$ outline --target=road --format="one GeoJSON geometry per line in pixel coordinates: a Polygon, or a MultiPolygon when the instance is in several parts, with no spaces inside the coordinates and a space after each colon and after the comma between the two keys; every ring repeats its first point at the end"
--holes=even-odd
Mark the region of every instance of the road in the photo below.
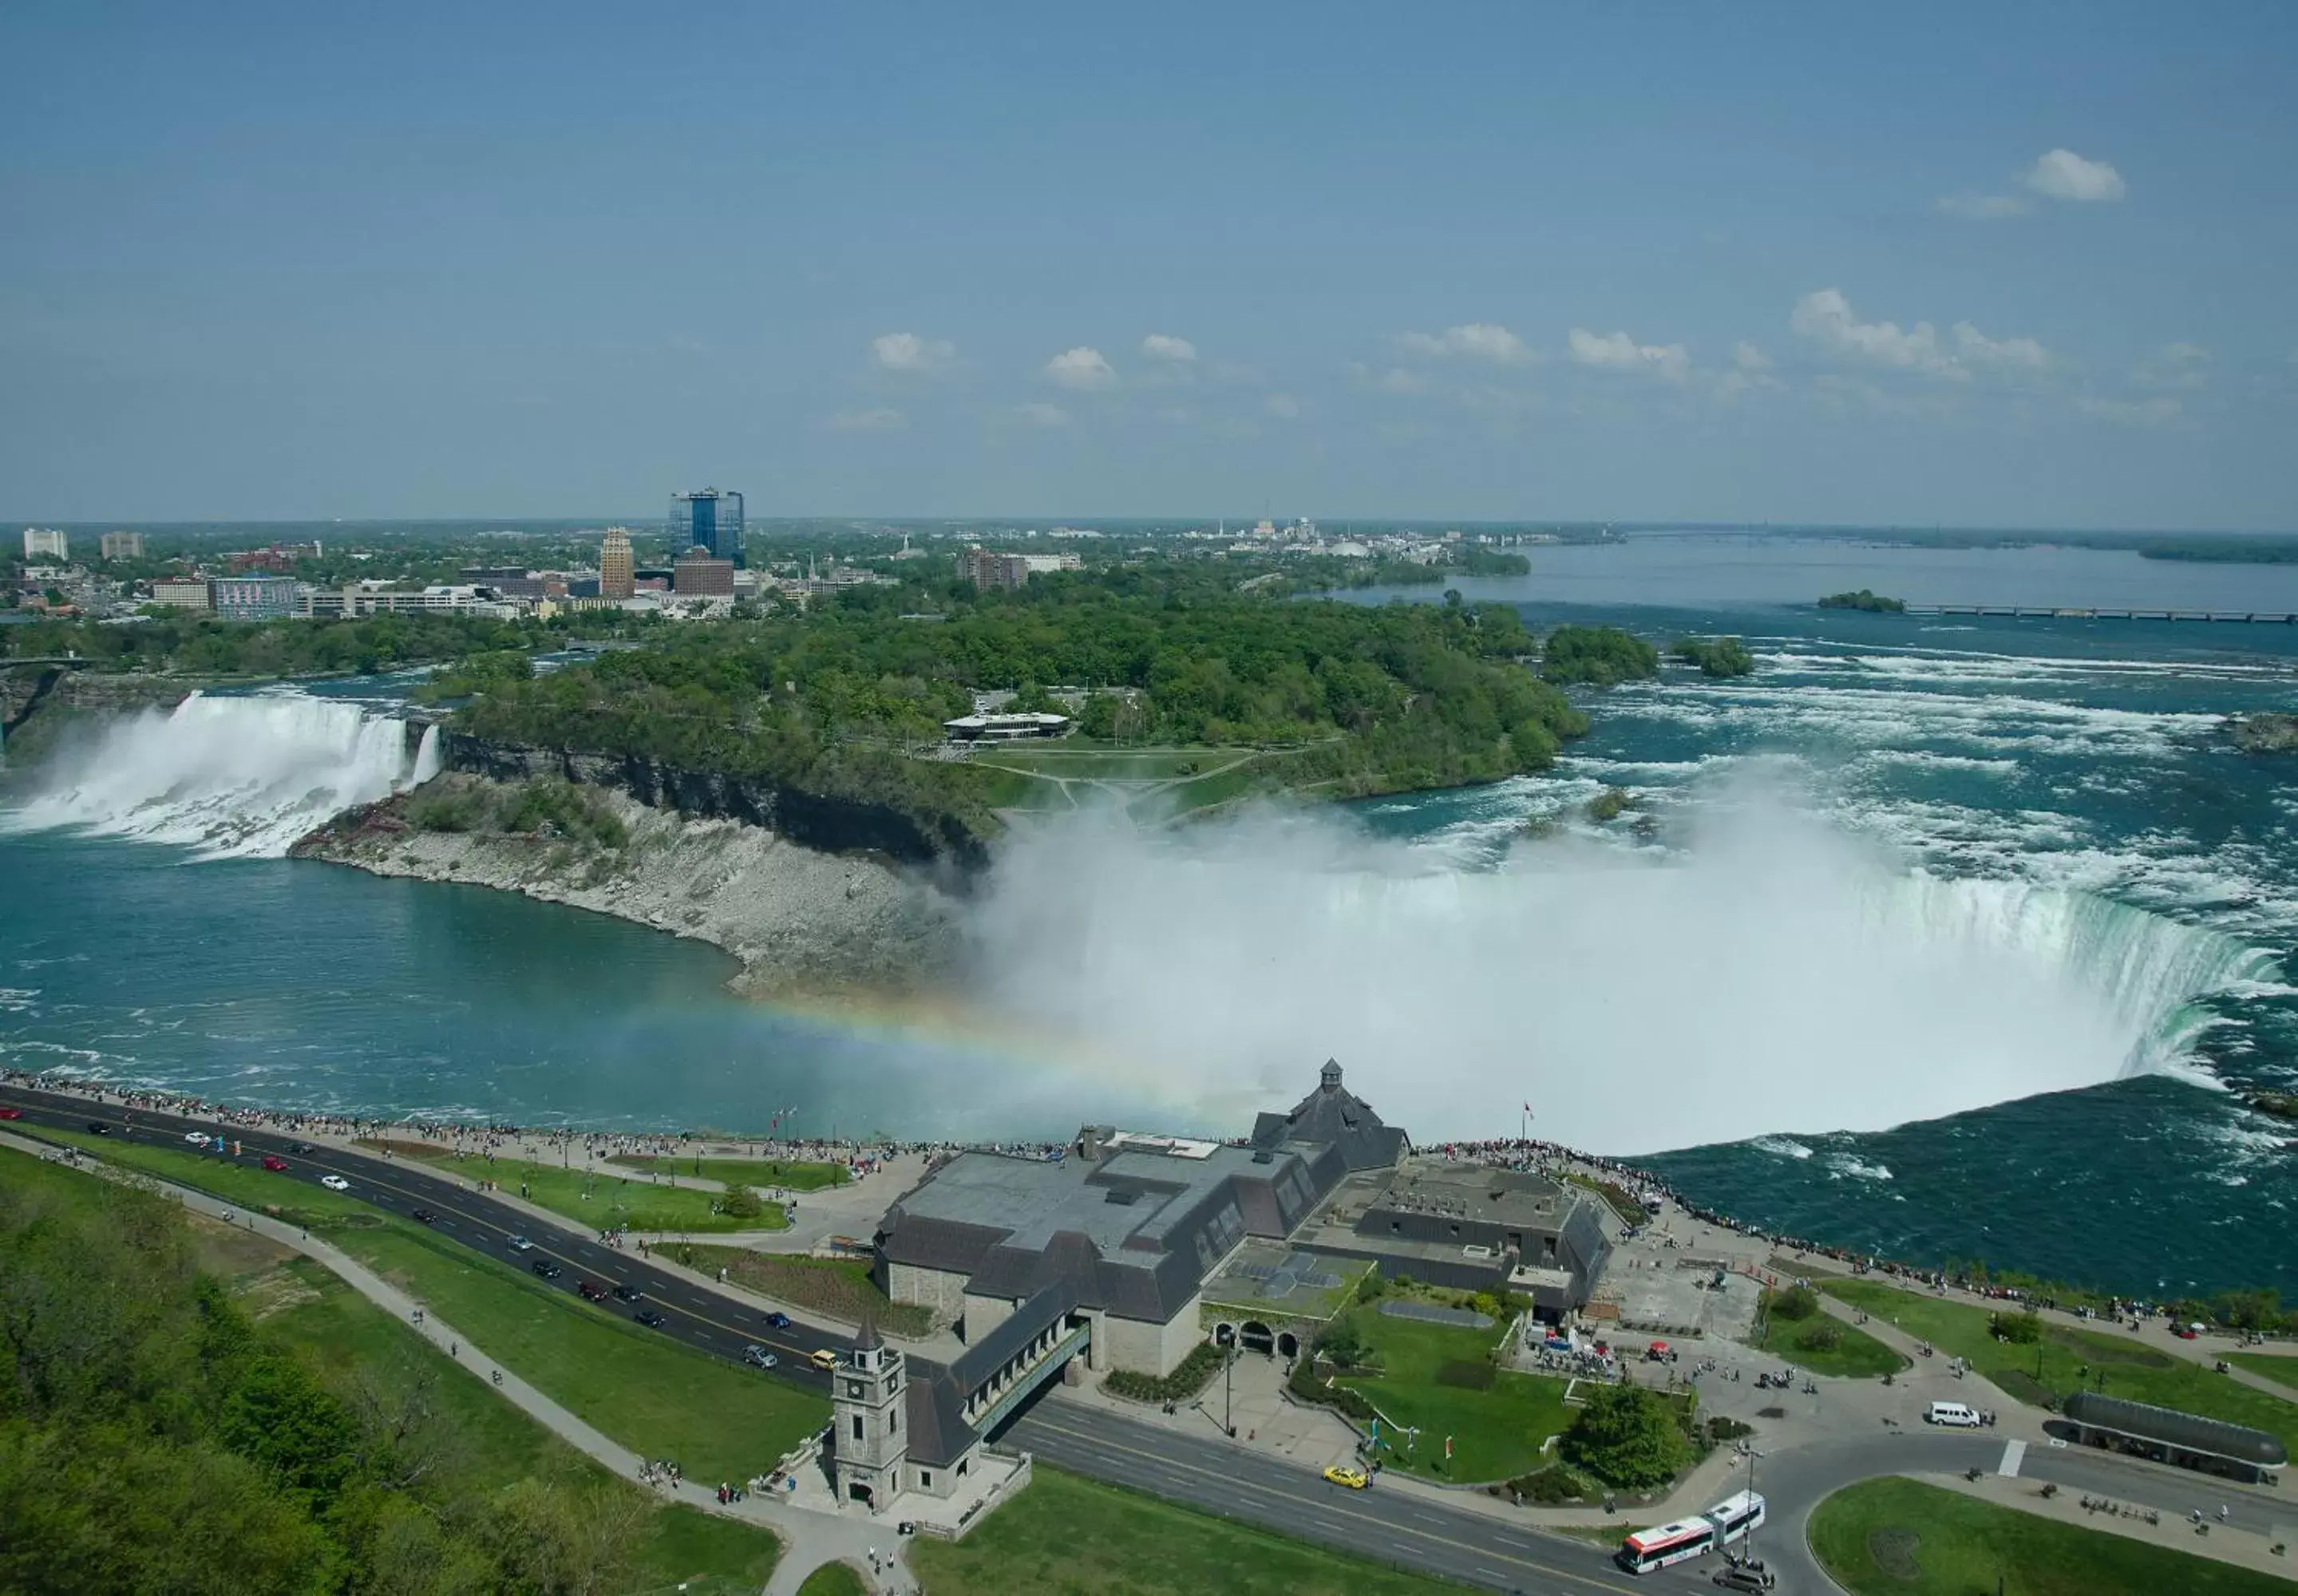
{"type": "MultiPolygon", "coordinates": [[[[1710,1588],[1699,1565],[1633,1578],[1615,1568],[1603,1547],[1446,1505],[1422,1493],[1388,1485],[1354,1492],[1227,1441],[1178,1434],[1061,1397],[1056,1384],[1001,1436],[1055,1467],[1298,1538],[1476,1586],[1549,1596],[1710,1588]]],[[[797,1319],[785,1329],[766,1323],[766,1311],[715,1292],[566,1225],[548,1223],[414,1164],[266,1131],[0,1084],[0,1102],[21,1112],[10,1128],[36,1134],[40,1127],[83,1131],[102,1122],[112,1139],[187,1150],[186,1133],[200,1129],[245,1148],[234,1161],[251,1166],[267,1154],[284,1159],[288,1177],[314,1183],[331,1172],[350,1182],[350,1195],[404,1217],[425,1208],[442,1236],[517,1266],[548,1259],[563,1271],[548,1284],[573,1294],[579,1280],[638,1287],[645,1301],[596,1304],[624,1316],[649,1307],[664,1316],[659,1333],[708,1354],[738,1361],[748,1344],[768,1346],[781,1361],[774,1375],[827,1396],[829,1378],[806,1362],[820,1347],[844,1352],[848,1339],[797,1319]],[[523,1234],[531,1251],[508,1245],[523,1234]]],[[[1833,1590],[1804,1548],[1804,1524],[1816,1501],[1851,1480],[1907,1471],[1995,1470],[2005,1455],[2002,1437],[1916,1427],[1798,1449],[1757,1464],[1771,1515],[1757,1550],[1781,1575],[1781,1596],[1833,1590]]],[[[2262,1530],[2294,1515],[2272,1494],[2092,1452],[2029,1446],[2021,1474],[2183,1517],[2191,1509],[2230,1505],[2236,1526],[2262,1530]]]]}

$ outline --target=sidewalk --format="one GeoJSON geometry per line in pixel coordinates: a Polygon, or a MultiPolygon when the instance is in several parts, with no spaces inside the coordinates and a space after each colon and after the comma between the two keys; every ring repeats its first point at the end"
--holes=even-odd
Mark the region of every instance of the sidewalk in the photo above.
{"type": "MultiPolygon", "coordinates": [[[[541,1425],[624,1480],[637,1481],[643,1460],[638,1453],[607,1436],[492,1359],[465,1334],[427,1311],[417,1320],[417,1302],[331,1245],[291,1225],[149,1176],[119,1168],[89,1153],[74,1161],[58,1160],[53,1147],[0,1131],[0,1148],[62,1163],[105,1179],[132,1178],[180,1204],[187,1212],[258,1234],[322,1264],[365,1298],[388,1312],[541,1425]]],[[[848,1561],[874,1592],[915,1592],[916,1583],[897,1561],[877,1584],[868,1581],[869,1550],[897,1556],[900,1545],[888,1526],[791,1509],[759,1493],[731,1504],[717,1501],[715,1485],[691,1481],[657,1488],[665,1498],[704,1512],[748,1522],[772,1532],[782,1546],[766,1596],[795,1592],[807,1574],[827,1561],[848,1561]]]]}

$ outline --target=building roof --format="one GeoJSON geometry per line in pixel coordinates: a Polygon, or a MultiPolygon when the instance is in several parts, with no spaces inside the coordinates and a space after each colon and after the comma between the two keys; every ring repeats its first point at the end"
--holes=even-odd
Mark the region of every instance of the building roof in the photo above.
{"type": "Polygon", "coordinates": [[[2181,1411],[2092,1392],[2079,1392],[2065,1400],[2063,1416],[2079,1425],[2265,1468],[2277,1468],[2288,1462],[2287,1450],[2281,1438],[2270,1433],[2181,1411]]]}
{"type": "Polygon", "coordinates": [[[1257,1147],[1274,1148],[1288,1141],[1327,1143],[1337,1147],[1351,1171],[1393,1165],[1409,1148],[1409,1139],[1403,1129],[1386,1126],[1370,1106],[1343,1087],[1343,1072],[1336,1061],[1328,1060],[1322,1069],[1318,1086],[1287,1115],[1263,1112],[1257,1117],[1251,1141],[1257,1147]]]}
{"type": "Polygon", "coordinates": [[[946,1369],[929,1378],[913,1379],[905,1390],[905,1419],[908,1431],[906,1451],[913,1462],[930,1467],[953,1466],[980,1438],[964,1419],[963,1397],[951,1374],[946,1369]]]}
{"type": "Polygon", "coordinates": [[[1021,1302],[1059,1284],[1072,1291],[1075,1302],[1120,1317],[1161,1323],[1170,1319],[1247,1234],[1280,1238],[1293,1230],[1346,1172],[1332,1148],[1295,1145],[1258,1149],[1106,1133],[1091,1143],[1107,1156],[1044,1160],[984,1153],[964,1153],[933,1172],[888,1211],[876,1238],[879,1252],[890,1263],[965,1274],[969,1294],[1021,1302]]]}
{"type": "Polygon", "coordinates": [[[1577,1201],[1557,1182],[1539,1175],[1474,1164],[1415,1160],[1401,1169],[1385,1189],[1368,1203],[1359,1230],[1386,1224],[1390,1215],[1418,1214],[1453,1221],[1527,1230],[1553,1230],[1560,1229],[1577,1201]]]}
{"type": "Polygon", "coordinates": [[[1059,1323],[1079,1305],[1076,1293],[1066,1282],[1054,1284],[1032,1296],[950,1365],[950,1374],[961,1392],[972,1392],[1029,1345],[1043,1331],[1059,1323]]]}

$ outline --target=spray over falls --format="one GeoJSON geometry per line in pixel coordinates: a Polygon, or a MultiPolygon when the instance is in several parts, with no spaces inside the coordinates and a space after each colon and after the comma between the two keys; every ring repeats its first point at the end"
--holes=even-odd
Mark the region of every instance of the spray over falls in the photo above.
{"type": "Polygon", "coordinates": [[[1525,848],[1498,871],[1432,868],[1428,850],[1371,842],[1336,820],[1261,818],[1156,840],[1090,817],[1037,833],[1008,851],[975,925],[980,990],[1005,1014],[1077,1035],[1206,1125],[1278,1098],[1308,1059],[1336,1055],[1383,1115],[1427,1138],[1512,1134],[1528,1102],[1537,1135],[1629,1154],[1793,1131],[1873,1130],[2188,1064],[2186,1047],[2210,1019],[2195,1000],[2270,974],[2271,958],[2235,940],[2101,899],[2011,882],[1918,876],[1775,804],[1732,806],[1686,858],[1655,863],[1594,845],[1525,848]]]}

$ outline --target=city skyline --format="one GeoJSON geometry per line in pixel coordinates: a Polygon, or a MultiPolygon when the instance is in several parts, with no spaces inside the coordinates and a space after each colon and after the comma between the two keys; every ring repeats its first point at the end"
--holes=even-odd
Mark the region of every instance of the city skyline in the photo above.
{"type": "Polygon", "coordinates": [[[2278,281],[2298,240],[2297,119],[2286,95],[2298,18],[2265,5],[2226,7],[2205,30],[2136,6],[2059,17],[1946,6],[1897,17],[1783,6],[1728,19],[1689,7],[1583,18],[1473,6],[1334,26],[1299,6],[1095,17],[1034,8],[989,23],[921,12],[810,16],[704,7],[668,22],[575,5],[550,29],[420,5],[364,20],[257,5],[220,17],[37,4],[0,18],[0,202],[24,224],[0,275],[0,469],[11,515],[40,522],[553,516],[659,502],[668,483],[740,481],[756,515],[1182,517],[1264,505],[1319,519],[1706,522],[2284,531],[2298,523],[2298,317],[2278,281]],[[671,108],[652,88],[697,55],[732,63],[744,91],[671,108]],[[710,251],[658,247],[707,217],[710,251]],[[76,92],[98,68],[115,95],[76,92]]]}

